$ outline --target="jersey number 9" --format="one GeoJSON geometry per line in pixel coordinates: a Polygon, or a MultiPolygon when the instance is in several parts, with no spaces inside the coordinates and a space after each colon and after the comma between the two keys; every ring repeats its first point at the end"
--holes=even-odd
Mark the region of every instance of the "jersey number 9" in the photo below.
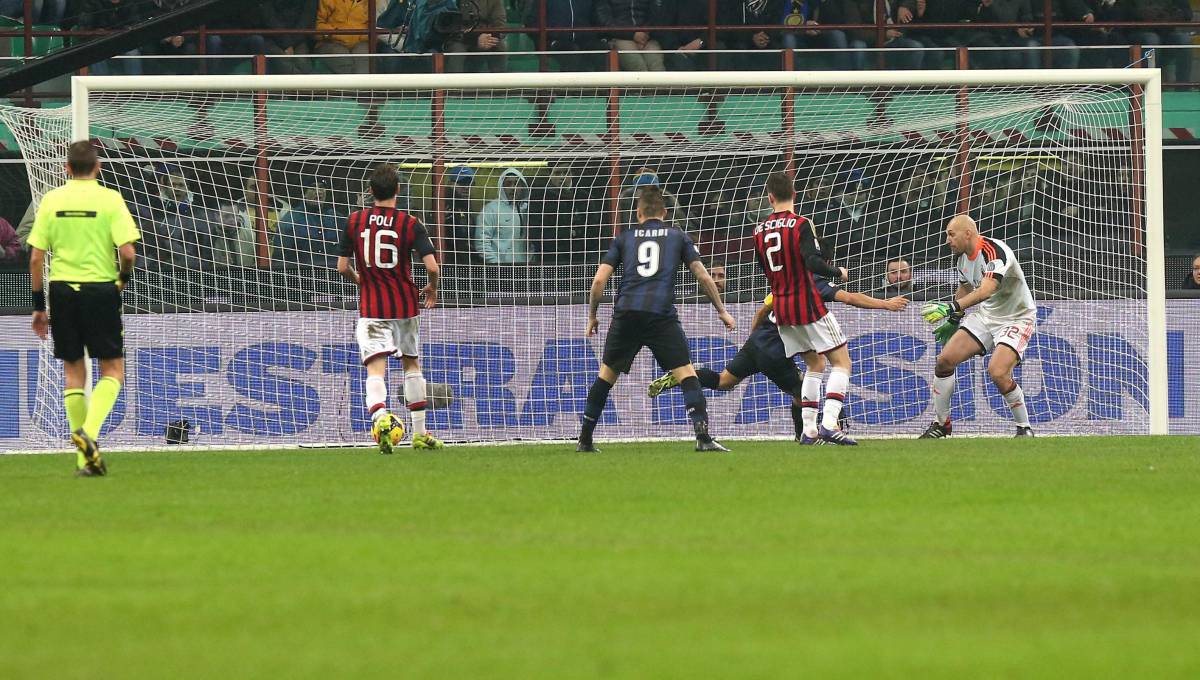
{"type": "Polygon", "coordinates": [[[399,261],[399,250],[393,241],[398,237],[398,233],[392,230],[382,229],[375,231],[368,229],[361,231],[360,236],[364,240],[363,247],[364,266],[369,268],[392,269],[396,267],[399,261]]]}
{"type": "Polygon", "coordinates": [[[638,274],[644,277],[652,277],[658,272],[660,265],[660,245],[654,241],[646,241],[639,244],[637,252],[638,258],[640,263],[636,270],[638,274]]]}

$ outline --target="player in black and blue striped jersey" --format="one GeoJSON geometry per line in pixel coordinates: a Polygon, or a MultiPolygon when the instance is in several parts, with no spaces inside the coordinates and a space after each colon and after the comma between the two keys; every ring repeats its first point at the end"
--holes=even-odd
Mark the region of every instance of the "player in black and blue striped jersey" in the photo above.
{"type": "Polygon", "coordinates": [[[592,282],[586,335],[593,336],[598,326],[597,311],[607,280],[621,267],[622,273],[611,323],[605,342],[599,375],[588,392],[577,451],[594,453],[593,432],[607,401],[608,394],[620,373],[628,373],[635,357],[643,347],[648,347],[662,369],[669,372],[682,387],[687,410],[694,427],[697,451],[728,451],[709,434],[705,399],[692,364],[686,338],[675,308],[675,279],[680,264],[685,264],[695,277],[728,329],[735,330],[735,320],[725,309],[717,286],[701,261],[695,245],[686,233],[664,222],[666,211],[662,193],[653,187],[641,190],[638,202],[638,224],[615,237],[592,282]]]}
{"type": "MultiPolygon", "coordinates": [[[[740,350],[719,373],[707,367],[698,367],[696,371],[699,382],[705,388],[728,392],[746,379],[760,372],[784,392],[793,396],[791,410],[796,440],[803,444],[813,444],[818,440],[805,434],[816,430],[817,411],[821,384],[820,375],[825,371],[825,359],[818,352],[806,352],[801,355],[805,362],[809,374],[802,378],[795,362],[787,356],[774,318],[772,296],[768,295],[755,315],[750,336],[740,350]]],[[[825,302],[838,302],[866,309],[904,310],[909,300],[899,296],[884,300],[843,290],[823,277],[814,274],[813,278],[817,290],[825,302]]],[[[653,398],[678,384],[671,374],[665,374],[649,384],[648,395],[653,398]]]]}

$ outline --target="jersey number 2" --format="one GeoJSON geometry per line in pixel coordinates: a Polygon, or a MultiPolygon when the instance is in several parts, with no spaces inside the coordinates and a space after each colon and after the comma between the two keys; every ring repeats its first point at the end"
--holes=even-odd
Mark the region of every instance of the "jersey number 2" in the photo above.
{"type": "Polygon", "coordinates": [[[638,258],[640,263],[636,271],[643,277],[652,277],[659,271],[660,263],[660,254],[661,250],[659,244],[654,241],[646,241],[639,244],[637,252],[638,258]]]}
{"type": "Polygon", "coordinates": [[[370,268],[391,269],[396,267],[399,261],[399,250],[393,241],[398,237],[398,233],[392,230],[382,229],[375,231],[368,229],[361,231],[360,236],[364,241],[363,246],[364,266],[370,268]]]}
{"type": "Polygon", "coordinates": [[[773,255],[782,251],[782,239],[778,231],[773,231],[767,233],[763,238],[764,243],[768,245],[765,250],[765,255],[769,269],[772,271],[779,271],[783,269],[783,265],[775,262],[773,255]]]}

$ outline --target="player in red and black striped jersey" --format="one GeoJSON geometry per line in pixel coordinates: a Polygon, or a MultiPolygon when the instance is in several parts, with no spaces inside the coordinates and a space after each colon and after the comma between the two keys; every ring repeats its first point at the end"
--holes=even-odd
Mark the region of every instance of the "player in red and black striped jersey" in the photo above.
{"type": "Polygon", "coordinates": [[[819,396],[820,376],[823,366],[820,355],[825,355],[832,367],[828,383],[822,423],[805,418],[804,436],[836,444],[852,445],[856,443],[838,428],[838,419],[849,383],[850,361],[845,338],[836,320],[828,311],[813,277],[815,273],[836,282],[848,279],[846,269],[832,266],[824,259],[812,225],[808,219],[794,213],[795,189],[791,178],[786,173],[774,173],[768,177],[766,189],[773,213],[754,231],[758,260],[768,280],[773,298],[776,319],[786,355],[802,354],[809,368],[803,385],[805,407],[815,414],[815,399],[819,396]]]}
{"type": "MultiPolygon", "coordinates": [[[[424,295],[424,306],[427,310],[436,304],[439,269],[435,249],[424,226],[413,216],[395,207],[400,178],[394,165],[380,164],[369,177],[375,205],[350,214],[340,240],[338,271],[360,288],[360,318],[357,324],[356,335],[366,372],[366,404],[374,422],[388,416],[386,374],[388,357],[399,354],[404,370],[404,394],[413,422],[413,447],[419,449],[442,449],[443,444],[427,432],[425,427],[426,385],[419,363],[419,332],[420,295],[424,295]],[[410,263],[413,251],[420,257],[427,271],[427,285],[419,291],[411,277],[410,263]]],[[[380,448],[387,454],[391,450],[388,426],[393,420],[388,418],[381,427],[380,448]]]]}

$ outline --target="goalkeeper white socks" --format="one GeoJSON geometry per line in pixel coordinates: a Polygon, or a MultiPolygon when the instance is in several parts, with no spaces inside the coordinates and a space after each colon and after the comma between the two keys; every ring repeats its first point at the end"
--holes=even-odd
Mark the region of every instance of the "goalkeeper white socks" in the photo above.
{"type": "Polygon", "coordinates": [[[807,372],[803,380],[801,390],[801,397],[802,419],[804,434],[815,437],[817,433],[817,409],[819,404],[822,382],[821,375],[807,372]]]}
{"type": "Polygon", "coordinates": [[[845,369],[835,367],[831,369],[830,376],[827,382],[825,404],[824,402],[822,425],[826,430],[838,430],[838,419],[842,409],[849,383],[849,372],[845,369]]]}
{"type": "Polygon", "coordinates": [[[954,374],[946,377],[935,377],[933,384],[933,391],[935,415],[936,422],[944,424],[949,419],[951,399],[956,385],[956,378],[954,374]]]}
{"type": "Polygon", "coordinates": [[[386,381],[382,377],[370,376],[366,378],[365,387],[365,402],[367,409],[371,416],[372,421],[386,413],[387,389],[386,381]]]}
{"type": "Polygon", "coordinates": [[[405,372],[404,377],[404,394],[412,420],[414,435],[426,435],[426,415],[425,410],[427,406],[426,393],[426,382],[421,372],[405,372]]]}
{"type": "Polygon", "coordinates": [[[1005,400],[1012,411],[1015,423],[1020,427],[1030,427],[1030,421],[1028,409],[1025,403],[1025,397],[1022,389],[1014,380],[1014,388],[1007,393],[1003,395],[1005,400]]]}

